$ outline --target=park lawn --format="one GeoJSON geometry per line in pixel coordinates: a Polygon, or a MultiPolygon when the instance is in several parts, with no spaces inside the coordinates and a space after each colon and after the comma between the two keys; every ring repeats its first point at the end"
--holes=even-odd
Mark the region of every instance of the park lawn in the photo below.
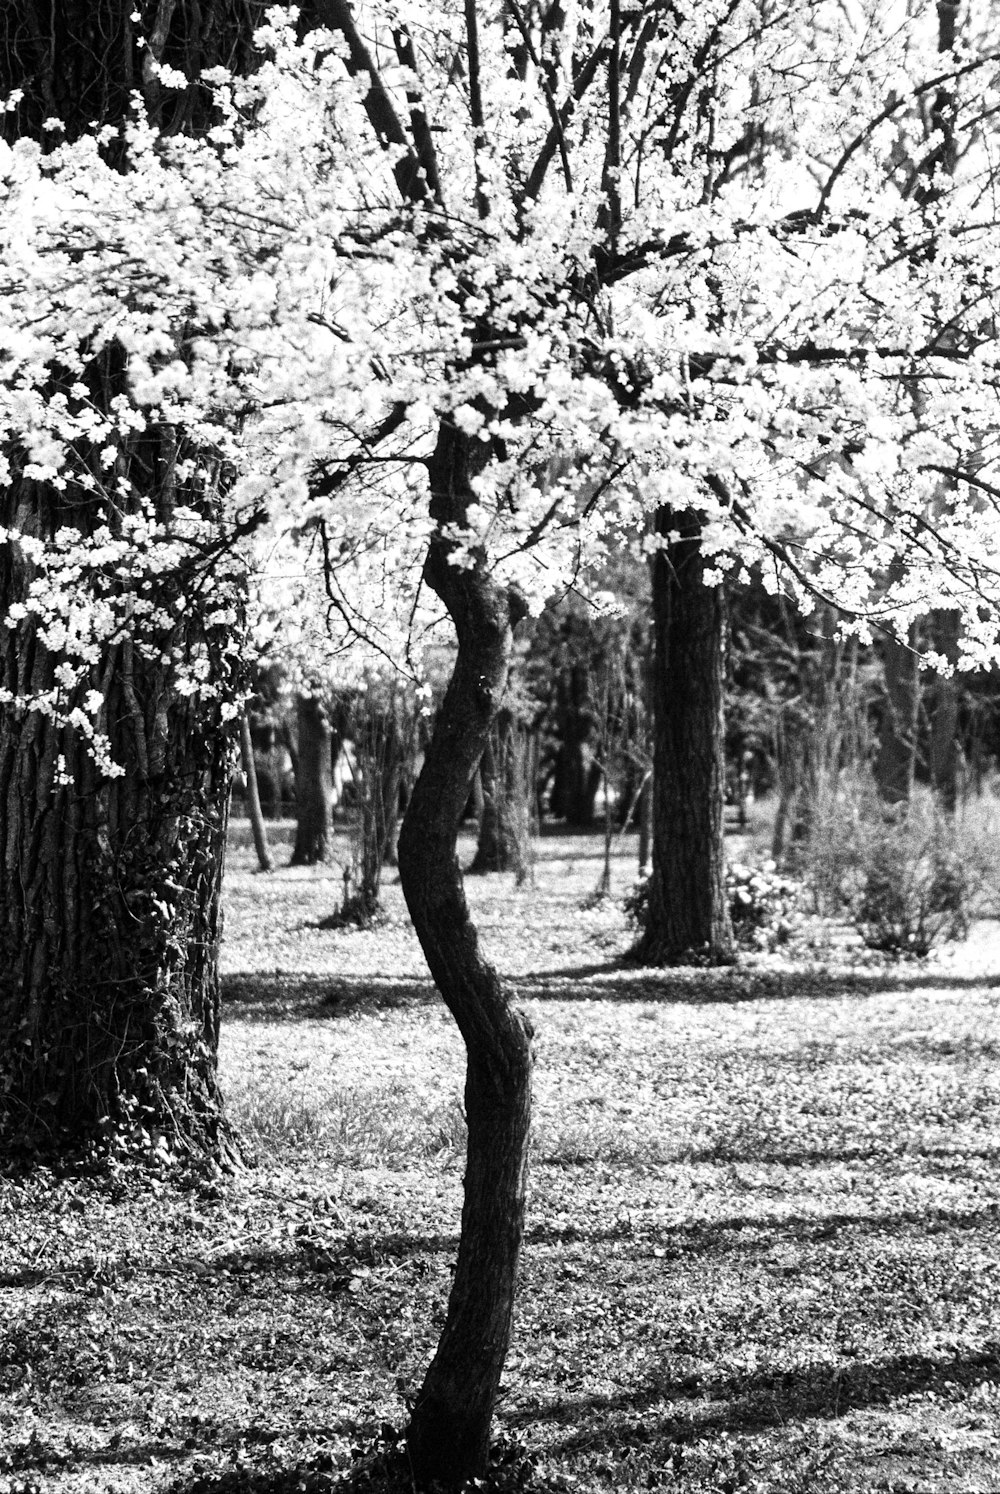
{"type": "MultiPolygon", "coordinates": [[[[486,948],[510,978],[537,1029],[537,1115],[521,1297],[496,1423],[531,1490],[1000,1490],[1000,1019],[1000,944],[994,924],[922,965],[865,961],[849,944],[752,958],[737,971],[648,972],[618,964],[631,936],[617,903],[587,904],[600,870],[600,837],[544,835],[537,848],[534,888],[497,876],[468,883],[486,948]]],[[[373,932],[328,932],[314,926],[338,902],[340,867],[256,874],[239,825],[227,882],[222,1070],[230,1108],[256,1161],[236,1178],[0,1178],[0,1494],[326,1490],[386,1423],[399,1428],[443,1321],[460,1208],[463,1134],[461,1042],[428,981],[395,884],[386,888],[387,923],[373,932]]],[[[631,884],[634,840],[615,859],[616,892],[631,884]]]]}

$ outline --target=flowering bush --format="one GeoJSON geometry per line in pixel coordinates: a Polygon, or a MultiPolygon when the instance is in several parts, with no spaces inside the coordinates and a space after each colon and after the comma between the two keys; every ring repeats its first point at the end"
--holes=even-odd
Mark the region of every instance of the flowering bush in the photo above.
{"type": "Polygon", "coordinates": [[[734,936],[738,944],[745,948],[770,950],[787,941],[792,930],[794,912],[801,890],[800,884],[779,874],[774,861],[770,859],[757,868],[735,862],[726,869],[726,887],[734,936]]]}
{"type": "MultiPolygon", "coordinates": [[[[794,912],[801,889],[799,883],[778,874],[775,861],[767,861],[757,868],[735,863],[726,869],[725,883],[734,938],[740,947],[752,950],[770,950],[787,941],[792,930],[794,912]]],[[[626,896],[623,905],[631,923],[644,930],[648,914],[649,878],[643,877],[626,896]]]]}

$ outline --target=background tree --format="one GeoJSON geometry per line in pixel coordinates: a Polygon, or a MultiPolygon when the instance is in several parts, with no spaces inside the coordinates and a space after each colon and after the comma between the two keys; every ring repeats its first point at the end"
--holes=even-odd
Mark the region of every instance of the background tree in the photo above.
{"type": "Polygon", "coordinates": [[[260,870],[270,872],[274,870],[274,860],[269,845],[266,826],[261,804],[252,736],[248,717],[245,711],[240,722],[240,747],[241,765],[246,787],[246,804],[260,870]]]}
{"type": "Polygon", "coordinates": [[[295,762],[296,797],[296,829],[291,865],[312,865],[326,861],[329,853],[333,791],[333,766],[343,741],[342,732],[335,730],[335,713],[319,689],[312,689],[308,692],[300,691],[296,698],[297,746],[295,762]]]}
{"type": "MultiPolygon", "coordinates": [[[[469,875],[496,872],[513,872],[519,885],[529,876],[530,797],[534,786],[528,782],[531,761],[526,727],[508,702],[501,709],[490,733],[479,767],[483,801],[475,855],[468,869],[469,875]]],[[[508,686],[507,699],[509,703],[512,689],[508,686]]]]}
{"type": "Polygon", "coordinates": [[[635,953],[642,962],[660,965],[703,959],[714,964],[731,961],[734,951],[724,880],[724,827],[725,773],[723,709],[725,618],[723,586],[706,584],[701,540],[702,520],[698,514],[677,515],[662,506],[654,518],[660,544],[652,558],[653,625],[654,629],[653,720],[652,868],[646,926],[635,953]]]}
{"type": "Polygon", "coordinates": [[[415,712],[404,681],[384,671],[367,670],[360,687],[350,694],[346,729],[352,745],[350,810],[353,816],[351,860],[344,873],[344,896],[340,908],[331,916],[330,925],[336,927],[351,924],[367,928],[382,916],[380,894],[384,866],[397,863],[401,799],[412,787],[412,760],[415,743],[415,712]]]}

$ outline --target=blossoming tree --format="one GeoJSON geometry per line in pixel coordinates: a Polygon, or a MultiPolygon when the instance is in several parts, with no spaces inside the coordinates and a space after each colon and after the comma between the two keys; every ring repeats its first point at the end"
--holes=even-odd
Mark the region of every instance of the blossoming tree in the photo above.
{"type": "MultiPolygon", "coordinates": [[[[162,950],[128,1008],[141,1023],[195,957],[211,959],[215,930],[188,910],[213,906],[191,879],[217,867],[221,826],[146,841],[149,884],[122,880],[132,809],[111,824],[109,782],[159,797],[165,702],[191,701],[190,730],[223,772],[222,724],[239,712],[239,544],[260,526],[301,546],[338,628],[401,647],[422,594],[447,612],[458,640],[454,671],[399,838],[402,887],[431,972],[466,1041],[469,1138],[461,1240],[445,1330],[412,1412],[406,1440],[415,1478],[456,1484],[482,1473],[509,1331],[523,1222],[532,1032],[479,947],[454,854],[459,820],[507,682],[515,627],[627,534],[640,536],[662,572],[660,628],[678,661],[664,677],[693,694],[710,740],[717,715],[718,585],[753,566],[803,599],[829,597],[856,629],[905,626],[932,601],[961,613],[968,660],[995,658],[998,614],[995,451],[997,233],[983,128],[997,106],[988,9],[966,16],[945,54],[925,18],[875,4],[771,7],[748,0],[564,6],[466,0],[463,7],[313,0],[301,42],[279,13],[259,39],[271,58],[247,84],[212,69],[216,117],[206,139],[163,140],[137,110],[113,165],[90,139],[46,156],[21,144],[3,158],[4,383],[7,682],[0,754],[67,832],[86,815],[118,922],[73,915],[103,953],[133,920],[162,931],[162,950]],[[924,111],[944,92],[969,149],[933,197],[905,189],[927,146],[924,111]],[[151,506],[138,479],[170,431],[169,505],[151,506]],[[136,714],[135,659],[162,681],[136,714]],[[93,382],[112,361],[119,392],[96,398],[93,382]]],[[[52,916],[22,922],[23,969],[59,971],[49,945],[75,903],[51,899],[52,916]]],[[[31,1010],[76,1013],[79,992],[47,973],[31,1010]]],[[[32,862],[72,881],[76,864],[57,842],[32,862]]],[[[167,794],[163,825],[207,824],[167,794]]],[[[158,64],[157,85],[184,95],[185,75],[158,64]]],[[[44,1066],[36,1038],[27,1061],[7,1074],[44,1066]]]]}

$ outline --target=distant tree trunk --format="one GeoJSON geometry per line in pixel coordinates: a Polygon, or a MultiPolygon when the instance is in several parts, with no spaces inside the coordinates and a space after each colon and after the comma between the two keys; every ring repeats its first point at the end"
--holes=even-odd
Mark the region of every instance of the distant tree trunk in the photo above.
{"type": "Polygon", "coordinates": [[[480,766],[483,801],[476,854],[469,868],[470,874],[513,871],[520,881],[526,875],[527,863],[528,819],[523,741],[513,714],[504,708],[499,714],[485,746],[480,766]]]}
{"type": "Polygon", "coordinates": [[[380,779],[381,816],[380,847],[382,860],[385,866],[396,866],[398,861],[398,839],[400,824],[400,802],[404,776],[406,748],[401,718],[401,707],[394,701],[386,723],[386,745],[381,764],[380,779]]]}
{"type": "Polygon", "coordinates": [[[332,731],[329,713],[321,699],[315,696],[300,694],[297,701],[298,740],[296,781],[297,819],[291,865],[315,865],[326,861],[329,851],[333,789],[332,762],[332,731]]]}
{"type": "Polygon", "coordinates": [[[468,800],[464,811],[463,820],[473,819],[479,824],[481,823],[485,807],[485,796],[482,781],[481,763],[473,779],[468,800]]]}
{"type": "Polygon", "coordinates": [[[691,961],[728,962],[733,958],[733,943],[724,882],[724,802],[723,657],[725,622],[723,588],[704,585],[700,516],[661,508],[656,514],[656,532],[665,542],[652,561],[652,589],[655,644],[653,686],[654,746],[652,867],[647,927],[635,954],[646,964],[664,965],[691,961]]]}
{"type": "Polygon", "coordinates": [[[259,868],[268,873],[274,870],[274,860],[269,847],[265,821],[263,815],[259,793],[253,746],[248,718],[244,711],[241,721],[241,761],[246,781],[247,809],[252,831],[259,868]]]}
{"type": "Polygon", "coordinates": [[[910,629],[906,644],[887,636],[882,643],[885,694],[880,724],[880,744],[873,771],[880,796],[889,805],[907,804],[911,797],[916,761],[920,699],[917,625],[910,629]]]}
{"type": "Polygon", "coordinates": [[[326,923],[335,927],[350,924],[368,928],[381,913],[380,892],[383,867],[395,858],[398,835],[399,797],[403,762],[398,703],[394,698],[387,702],[373,702],[371,693],[365,691],[356,707],[353,734],[355,752],[354,785],[357,798],[357,815],[352,841],[352,863],[345,875],[344,902],[326,923]]]}
{"type": "Polygon", "coordinates": [[[559,700],[557,716],[560,736],[550,806],[551,813],[576,829],[588,827],[593,820],[597,792],[601,781],[601,767],[593,761],[592,744],[595,726],[590,697],[590,675],[586,664],[577,662],[570,667],[565,677],[558,680],[559,700]]]}
{"type": "Polygon", "coordinates": [[[813,682],[803,677],[801,697],[780,711],[777,738],[777,775],[779,795],[770,848],[772,860],[796,870],[796,847],[800,849],[808,842],[815,810],[815,800],[819,787],[817,754],[819,727],[815,718],[817,707],[813,699],[813,682]]]}
{"type": "MultiPolygon", "coordinates": [[[[929,767],[931,780],[941,807],[951,813],[957,806],[960,755],[959,736],[959,683],[956,673],[949,675],[936,674],[925,692],[930,716],[929,745],[929,767]]],[[[934,648],[947,659],[953,668],[957,662],[961,614],[954,610],[935,609],[931,621],[934,648]]]]}
{"type": "MultiPolygon", "coordinates": [[[[451,613],[459,641],[454,670],[400,833],[399,864],[404,896],[433,977],[463,1036],[467,1053],[465,1100],[468,1134],[461,1236],[444,1331],[412,1411],[406,1441],[417,1487],[436,1479],[451,1488],[485,1474],[495,1399],[508,1345],[524,1217],[532,1064],[530,1024],[512,1006],[496,971],[482,956],[466,902],[456,852],[458,831],[477,767],[507,684],[515,625],[525,613],[519,598],[477,569],[449,565],[447,542],[433,539],[424,575],[451,613]]],[[[484,446],[451,427],[442,427],[429,467],[432,518],[440,525],[461,522],[473,495],[474,460],[485,461],[484,446]]]]}

